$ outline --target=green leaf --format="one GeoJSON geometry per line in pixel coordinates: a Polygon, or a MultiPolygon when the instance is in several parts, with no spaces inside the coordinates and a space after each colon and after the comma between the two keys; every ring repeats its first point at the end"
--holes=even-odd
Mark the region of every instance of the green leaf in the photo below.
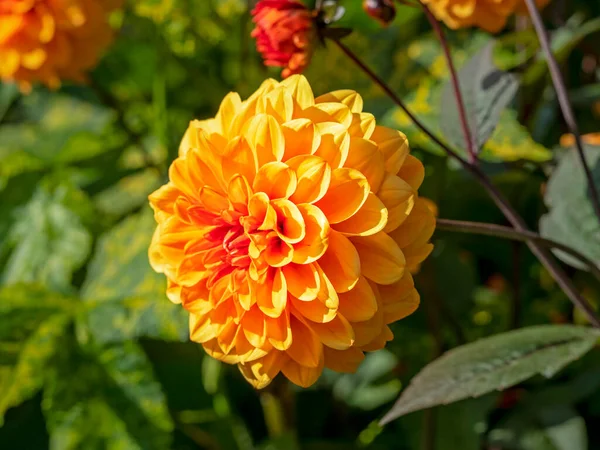
{"type": "MultiPolygon", "coordinates": [[[[518,89],[518,81],[515,75],[498,69],[493,60],[493,43],[490,43],[477,53],[463,66],[458,76],[469,128],[473,137],[476,150],[479,151],[492,135],[500,119],[501,114],[511,102],[518,89]]],[[[458,110],[458,105],[452,84],[449,80],[443,89],[441,100],[441,127],[444,134],[453,145],[462,148],[466,148],[466,142],[458,110]]]]}
{"type": "Polygon", "coordinates": [[[54,314],[41,323],[25,341],[12,346],[15,354],[11,356],[14,360],[13,364],[6,364],[6,361],[0,361],[0,367],[4,372],[0,386],[0,427],[3,422],[4,415],[9,408],[16,406],[32,397],[43,385],[48,367],[56,353],[60,340],[71,319],[69,314],[54,314]]]}
{"type": "Polygon", "coordinates": [[[549,378],[566,365],[581,356],[592,348],[600,335],[598,331],[590,328],[562,325],[531,327],[498,335],[453,349],[427,366],[415,377],[396,403],[380,422],[384,424],[411,412],[472,397],[477,397],[495,390],[503,390],[539,373],[549,378]]]}
{"type": "Polygon", "coordinates": [[[0,246],[12,250],[0,275],[0,282],[4,284],[13,284],[21,282],[37,282],[60,291],[67,291],[71,284],[71,276],[85,262],[91,249],[91,235],[82,223],[82,217],[78,214],[81,204],[74,206],[73,201],[85,202],[86,198],[83,193],[65,183],[55,188],[40,185],[31,200],[17,213],[16,221],[7,235],[5,244],[0,246]]]}
{"type": "MultiPolygon", "coordinates": [[[[589,196],[587,180],[577,152],[575,148],[565,149],[558,165],[552,174],[548,182],[544,198],[549,212],[540,219],[540,231],[543,237],[555,240],[571,247],[596,262],[600,265],[600,223],[596,216],[589,196]]],[[[592,171],[595,182],[600,183],[600,147],[584,145],[584,153],[588,164],[592,171]]],[[[587,270],[587,266],[576,259],[559,251],[555,251],[556,256],[568,264],[579,269],[587,270]]]]}
{"type": "Polygon", "coordinates": [[[49,429],[51,450],[103,449],[108,450],[162,450],[169,448],[173,426],[160,385],[155,379],[150,364],[141,348],[131,342],[124,345],[95,348],[86,355],[80,354],[73,348],[66,349],[44,392],[43,407],[49,429]]]}
{"type": "Polygon", "coordinates": [[[82,297],[88,304],[88,313],[83,318],[89,330],[88,332],[101,342],[114,342],[143,336],[159,339],[182,341],[186,340],[188,325],[187,313],[178,305],[173,304],[166,298],[166,280],[164,275],[155,273],[148,263],[148,249],[152,235],[156,226],[151,211],[147,210],[139,214],[131,216],[104,235],[99,241],[95,255],[89,267],[88,274],[82,289],[82,297]]]}
{"type": "Polygon", "coordinates": [[[13,103],[19,96],[19,90],[17,85],[13,83],[4,83],[0,82],[0,121],[2,121],[5,115],[13,103]]]}

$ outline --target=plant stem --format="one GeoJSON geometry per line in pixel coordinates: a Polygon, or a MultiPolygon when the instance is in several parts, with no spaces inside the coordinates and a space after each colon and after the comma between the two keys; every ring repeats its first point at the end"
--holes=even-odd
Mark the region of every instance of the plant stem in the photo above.
{"type": "Polygon", "coordinates": [[[520,242],[526,242],[529,240],[533,240],[547,248],[552,248],[568,254],[574,258],[579,260],[587,266],[592,274],[600,281],[600,267],[584,255],[572,248],[558,242],[548,239],[542,237],[537,233],[529,231],[519,231],[512,228],[494,224],[476,222],[460,221],[445,219],[437,219],[437,229],[446,231],[490,236],[508,239],[520,242]]]}
{"type": "Polygon", "coordinates": [[[570,132],[574,137],[578,154],[587,179],[590,196],[596,216],[600,221],[600,200],[597,187],[590,169],[585,157],[583,144],[571,103],[569,99],[565,83],[557,61],[552,51],[549,37],[538,9],[535,0],[525,0],[534,27],[544,53],[546,57],[550,73],[562,113],[564,119],[570,132]]]}
{"type": "Polygon", "coordinates": [[[440,43],[446,60],[450,75],[451,84],[457,104],[461,126],[463,132],[470,163],[476,165],[478,156],[478,149],[475,143],[474,137],[468,121],[466,109],[457,73],[445,35],[438,21],[425,4],[421,3],[422,8],[426,15],[440,43]]]}
{"type": "MultiPolygon", "coordinates": [[[[338,47],[380,87],[413,121],[418,128],[428,136],[448,154],[460,162],[462,166],[474,176],[486,190],[497,206],[516,230],[522,232],[529,232],[524,221],[504,196],[491,182],[487,175],[477,166],[468,162],[433,133],[410,111],[404,103],[391,89],[387,84],[364,63],[347,47],[338,40],[334,40],[338,47]]],[[[562,268],[553,258],[549,251],[533,239],[527,239],[527,244],[534,254],[546,268],[575,306],[580,308],[595,327],[600,328],[600,320],[596,315],[593,309],[577,290],[562,268]]]]}

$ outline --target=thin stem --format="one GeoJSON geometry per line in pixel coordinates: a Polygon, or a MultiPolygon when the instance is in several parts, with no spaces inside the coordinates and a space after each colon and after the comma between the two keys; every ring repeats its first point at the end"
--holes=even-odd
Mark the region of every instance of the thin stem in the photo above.
{"type": "Polygon", "coordinates": [[[597,187],[590,169],[585,157],[583,144],[571,103],[568,96],[566,86],[563,77],[556,59],[552,51],[549,37],[538,9],[535,0],[525,0],[534,27],[547,60],[550,73],[562,113],[564,119],[571,133],[575,139],[577,151],[587,179],[590,197],[597,217],[600,221],[600,199],[597,187]]]}
{"type": "MultiPolygon", "coordinates": [[[[463,167],[473,175],[486,190],[494,202],[514,228],[521,232],[529,231],[524,221],[504,196],[491,182],[485,173],[477,166],[468,162],[433,133],[412,113],[404,103],[391,89],[387,84],[364,63],[347,47],[338,40],[334,40],[340,49],[378,85],[409,117],[418,128],[428,136],[449,155],[459,161],[463,167]]],[[[546,268],[575,306],[580,308],[595,327],[600,328],[600,320],[596,315],[593,309],[577,290],[562,268],[553,258],[549,251],[535,240],[527,239],[527,245],[534,254],[546,268]]]]}
{"type": "Polygon", "coordinates": [[[441,27],[438,21],[425,4],[421,3],[423,9],[441,45],[443,53],[445,57],[450,74],[450,78],[452,87],[457,104],[461,127],[463,132],[467,150],[471,164],[476,164],[478,149],[475,143],[473,133],[469,125],[465,104],[460,85],[460,83],[447,40],[441,27]]]}
{"type": "Polygon", "coordinates": [[[494,224],[475,222],[460,221],[445,219],[437,219],[437,229],[446,231],[490,236],[508,239],[520,242],[526,242],[529,240],[533,240],[547,248],[559,250],[569,255],[585,264],[596,278],[600,281],[600,268],[590,259],[572,248],[558,242],[548,239],[542,237],[537,233],[529,231],[518,231],[512,228],[494,224]]]}

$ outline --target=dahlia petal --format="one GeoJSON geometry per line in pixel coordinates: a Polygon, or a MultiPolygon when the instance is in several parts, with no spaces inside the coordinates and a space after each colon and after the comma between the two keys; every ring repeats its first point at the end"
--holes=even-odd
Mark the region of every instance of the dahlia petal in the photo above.
{"type": "Polygon", "coordinates": [[[248,204],[254,193],[247,180],[243,175],[236,175],[229,181],[228,192],[228,197],[231,204],[235,210],[242,214],[248,214],[248,204]]]}
{"type": "Polygon", "coordinates": [[[380,307],[372,318],[366,321],[352,323],[352,326],[355,333],[355,341],[354,346],[361,349],[377,338],[380,333],[383,326],[385,325],[382,307],[380,307]]]}
{"type": "Polygon", "coordinates": [[[416,198],[416,191],[400,177],[387,173],[377,194],[380,199],[388,210],[388,221],[384,229],[385,232],[391,232],[399,227],[407,218],[413,209],[416,198]]]}
{"type": "Polygon", "coordinates": [[[216,338],[201,344],[202,345],[206,353],[211,357],[218,360],[228,364],[237,364],[241,362],[239,355],[235,354],[228,354],[224,353],[218,343],[216,338]]]}
{"type": "Polygon", "coordinates": [[[241,327],[233,321],[228,321],[221,329],[217,331],[217,342],[222,351],[226,355],[231,354],[236,342],[237,335],[242,333],[241,331],[241,327]]]}
{"type": "Polygon", "coordinates": [[[304,367],[315,368],[320,366],[323,355],[323,346],[320,341],[318,336],[306,325],[293,315],[290,320],[293,338],[291,346],[286,351],[287,355],[293,360],[304,367]]]}
{"type": "Polygon", "coordinates": [[[405,248],[413,244],[422,245],[426,243],[432,235],[435,228],[435,219],[426,202],[424,199],[418,198],[410,215],[397,229],[390,233],[390,235],[400,248],[405,248]]]}
{"type": "Polygon", "coordinates": [[[270,352],[262,358],[250,362],[239,364],[240,371],[246,380],[256,389],[262,389],[269,385],[276,376],[280,372],[282,364],[285,360],[280,352],[270,352]]]}
{"type": "Polygon", "coordinates": [[[275,231],[281,240],[289,244],[295,244],[303,240],[306,235],[305,223],[302,214],[296,205],[291,201],[284,199],[278,199],[271,202],[271,203],[277,215],[277,227],[275,231]]]}
{"type": "Polygon", "coordinates": [[[407,182],[411,186],[416,190],[420,187],[424,179],[425,173],[423,164],[418,159],[413,156],[409,154],[406,158],[401,168],[398,173],[398,176],[407,182]]]}
{"type": "Polygon", "coordinates": [[[294,308],[293,310],[295,314],[316,323],[324,323],[329,322],[334,319],[337,313],[337,309],[326,306],[324,302],[319,299],[317,299],[310,301],[302,301],[290,295],[289,300],[294,308]]]}
{"type": "Polygon", "coordinates": [[[181,296],[182,288],[182,287],[171,280],[168,280],[167,287],[166,295],[170,301],[176,304],[181,304],[182,302],[181,296]]]}
{"type": "Polygon", "coordinates": [[[288,198],[296,191],[297,181],[295,172],[284,163],[280,162],[270,162],[261,167],[257,173],[253,183],[253,188],[255,192],[264,192],[271,200],[275,199],[288,198]]]}
{"type": "Polygon", "coordinates": [[[384,285],[393,283],[399,280],[403,276],[406,263],[405,258],[401,250],[394,240],[387,233],[380,232],[370,236],[355,236],[350,238],[356,249],[360,257],[360,264],[363,275],[376,283],[384,285]]]}
{"type": "Polygon", "coordinates": [[[365,177],[357,170],[345,168],[333,170],[329,189],[324,197],[315,204],[321,209],[327,218],[330,224],[335,224],[344,221],[353,215],[360,209],[367,199],[369,192],[369,184],[365,177]]]}
{"type": "Polygon", "coordinates": [[[291,346],[293,337],[290,322],[290,314],[288,310],[285,310],[279,317],[275,318],[267,316],[265,317],[266,325],[266,331],[269,343],[276,349],[281,351],[285,351],[291,346]]]}
{"type": "Polygon", "coordinates": [[[274,237],[270,239],[263,254],[266,263],[273,267],[280,268],[292,262],[294,250],[292,245],[286,242],[275,235],[274,237]]]}
{"type": "Polygon", "coordinates": [[[265,343],[265,345],[261,348],[257,348],[251,345],[246,338],[244,333],[242,332],[237,334],[235,341],[235,349],[231,354],[236,354],[240,363],[246,363],[254,361],[264,357],[274,349],[269,343],[265,343]]]}
{"type": "Polygon", "coordinates": [[[281,372],[293,383],[301,387],[307,388],[314,384],[317,381],[321,374],[324,366],[324,359],[322,356],[318,367],[314,368],[302,366],[290,358],[281,368],[281,372]]]}
{"type": "Polygon", "coordinates": [[[350,126],[352,122],[352,112],[347,106],[341,103],[329,102],[316,104],[307,108],[300,112],[297,118],[307,118],[315,123],[332,122],[340,124],[347,130],[350,126]]]}
{"type": "Polygon", "coordinates": [[[397,174],[409,153],[409,145],[406,136],[402,133],[396,130],[386,127],[380,126],[376,126],[374,131],[369,139],[375,142],[378,146],[379,150],[383,155],[385,162],[385,170],[390,173],[397,174]]]}
{"type": "Polygon", "coordinates": [[[271,230],[277,226],[277,215],[273,207],[271,206],[268,195],[263,192],[257,192],[249,200],[248,206],[250,217],[256,221],[256,225],[259,230],[271,230]]]}
{"type": "Polygon", "coordinates": [[[383,309],[384,318],[384,322],[389,324],[398,321],[407,317],[416,311],[420,303],[420,296],[416,289],[412,289],[408,295],[397,301],[386,304],[383,309]]]}
{"type": "Polygon", "coordinates": [[[349,291],[355,286],[359,279],[361,274],[361,262],[358,252],[350,240],[342,234],[332,229],[329,235],[329,242],[327,250],[318,261],[319,266],[334,287],[337,293],[349,291]]]}
{"type": "Polygon", "coordinates": [[[372,114],[368,113],[354,113],[352,123],[348,130],[349,134],[353,137],[357,137],[366,139],[370,139],[376,127],[376,122],[375,118],[372,114]]]}
{"type": "Polygon", "coordinates": [[[241,320],[240,325],[246,338],[251,345],[258,348],[262,347],[265,343],[267,338],[265,316],[256,305],[249,310],[245,312],[241,320]]]}
{"type": "Polygon", "coordinates": [[[203,316],[194,314],[190,314],[189,318],[190,330],[190,339],[195,342],[201,343],[205,343],[211,340],[216,338],[216,334],[214,330],[210,321],[209,316],[203,316]]]}
{"type": "Polygon", "coordinates": [[[297,204],[306,203],[313,203],[321,199],[327,193],[331,179],[331,168],[323,158],[317,156],[301,155],[286,161],[290,168],[294,170],[298,181],[296,191],[289,199],[297,204]]]}
{"type": "Polygon", "coordinates": [[[333,229],[347,236],[366,236],[374,234],[384,229],[388,220],[388,211],[386,207],[378,197],[374,193],[369,193],[366,201],[358,211],[354,215],[342,222],[333,225],[333,229]]]}
{"type": "Polygon", "coordinates": [[[347,158],[350,147],[350,136],[346,129],[338,123],[332,122],[325,122],[317,125],[317,129],[321,137],[320,144],[314,154],[322,158],[333,168],[339,168],[343,166],[347,158]]]}
{"type": "Polygon", "coordinates": [[[231,92],[225,96],[220,106],[215,118],[218,123],[220,123],[220,134],[226,137],[231,137],[230,129],[234,118],[242,103],[239,93],[231,92]]]}
{"type": "Polygon", "coordinates": [[[298,107],[302,109],[306,109],[314,105],[315,103],[314,95],[309,83],[305,77],[300,75],[292,75],[281,82],[281,86],[287,87],[298,107]]]}
{"type": "Polygon", "coordinates": [[[321,288],[320,278],[316,268],[313,264],[306,264],[302,265],[293,263],[287,265],[282,268],[283,273],[285,277],[288,291],[291,295],[300,300],[305,301],[315,300],[321,288]]]}
{"type": "Polygon", "coordinates": [[[388,326],[384,326],[380,331],[378,335],[368,344],[361,347],[361,350],[370,352],[380,350],[384,348],[387,342],[392,340],[394,336],[391,330],[388,326]]]}
{"type": "Polygon", "coordinates": [[[298,243],[293,245],[293,255],[292,262],[299,264],[308,264],[317,261],[325,252],[327,248],[329,239],[330,227],[326,217],[318,207],[308,204],[300,204],[298,207],[304,219],[306,235],[304,239],[298,243]]]}
{"type": "Polygon", "coordinates": [[[314,154],[319,146],[321,141],[321,137],[314,123],[307,119],[295,119],[282,124],[282,131],[284,135],[285,143],[285,151],[283,161],[289,164],[288,160],[296,156],[301,155],[314,154]]]}
{"type": "Polygon", "coordinates": [[[285,150],[285,139],[279,123],[271,116],[263,114],[259,114],[251,118],[244,126],[242,133],[256,156],[259,168],[270,162],[282,160],[285,150]]]}
{"type": "Polygon", "coordinates": [[[318,97],[314,100],[317,104],[322,103],[341,103],[345,105],[349,108],[351,112],[356,113],[362,112],[363,107],[364,103],[362,97],[356,92],[352,90],[336,90],[318,97]]]}
{"type": "Polygon", "coordinates": [[[279,83],[273,79],[266,79],[261,85],[247,100],[242,103],[242,106],[235,116],[230,129],[230,133],[237,135],[243,132],[251,119],[255,116],[258,102],[262,96],[279,86],[279,83]]]}
{"type": "Polygon", "coordinates": [[[359,365],[361,364],[365,357],[363,352],[355,346],[345,350],[336,350],[326,346],[323,347],[324,355],[324,365],[329,369],[341,373],[355,373],[359,365]]]}
{"type": "Polygon", "coordinates": [[[354,288],[347,292],[339,294],[339,310],[341,314],[351,322],[360,322],[369,320],[374,316],[378,309],[378,304],[374,293],[366,279],[362,275],[354,288]]]}
{"type": "Polygon", "coordinates": [[[339,312],[334,319],[325,323],[320,323],[310,322],[309,325],[312,330],[316,333],[323,344],[328,347],[338,350],[344,350],[349,348],[354,344],[355,338],[353,329],[349,322],[339,312]]]}
{"type": "Polygon", "coordinates": [[[206,210],[215,212],[219,213],[224,210],[228,209],[229,205],[228,199],[223,195],[216,190],[209,186],[204,186],[199,189],[198,198],[206,210]]]}
{"type": "Polygon", "coordinates": [[[271,269],[264,283],[256,283],[255,286],[254,292],[256,292],[257,304],[261,311],[266,315],[273,318],[279,317],[285,309],[287,302],[287,285],[281,269],[271,269]]]}
{"type": "Polygon", "coordinates": [[[291,120],[293,115],[294,105],[293,97],[292,96],[288,89],[283,86],[279,86],[261,98],[261,99],[257,105],[257,113],[262,113],[267,114],[275,118],[280,124],[291,120]]]}
{"type": "Polygon", "coordinates": [[[248,182],[252,183],[258,170],[258,164],[255,152],[253,152],[248,143],[243,137],[236,137],[229,142],[224,151],[222,159],[223,161],[223,176],[225,180],[231,180],[233,176],[238,175],[244,176],[248,182]]]}
{"type": "Polygon", "coordinates": [[[373,192],[377,192],[383,180],[385,173],[385,168],[384,159],[376,144],[366,139],[356,137],[350,139],[350,146],[347,160],[343,166],[355,169],[362,173],[368,180],[370,188],[373,192]]]}

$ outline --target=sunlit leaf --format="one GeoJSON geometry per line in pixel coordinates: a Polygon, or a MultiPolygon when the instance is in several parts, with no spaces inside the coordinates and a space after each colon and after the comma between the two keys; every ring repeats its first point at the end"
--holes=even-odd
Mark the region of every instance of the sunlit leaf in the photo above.
{"type": "Polygon", "coordinates": [[[394,406],[380,422],[384,424],[411,412],[472,397],[477,397],[495,390],[502,390],[514,385],[536,374],[541,374],[549,378],[566,365],[589,351],[598,340],[600,332],[590,328],[571,326],[553,325],[532,327],[497,335],[453,349],[424,368],[411,382],[394,406]]]}

